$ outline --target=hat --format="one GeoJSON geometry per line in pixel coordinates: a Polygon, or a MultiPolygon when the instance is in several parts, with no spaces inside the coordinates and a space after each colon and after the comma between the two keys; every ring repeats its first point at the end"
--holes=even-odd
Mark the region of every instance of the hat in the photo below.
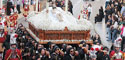
{"type": "Polygon", "coordinates": [[[120,49],[121,45],[122,44],[114,44],[115,47],[119,47],[120,49]]]}
{"type": "Polygon", "coordinates": [[[91,49],[92,51],[96,51],[103,50],[103,47],[98,45],[93,45],[91,49]]]}
{"type": "Polygon", "coordinates": [[[122,38],[120,36],[115,40],[114,45],[116,47],[121,47],[121,42],[122,38]]]}
{"type": "Polygon", "coordinates": [[[80,44],[86,43],[85,42],[85,41],[81,41],[80,44]]]}
{"type": "Polygon", "coordinates": [[[53,51],[54,53],[57,49],[61,49],[57,46],[54,46],[53,51]]]}
{"type": "Polygon", "coordinates": [[[14,34],[11,34],[10,40],[10,44],[13,45],[17,44],[16,43],[16,40],[18,36],[16,33],[12,33],[14,34]]]}

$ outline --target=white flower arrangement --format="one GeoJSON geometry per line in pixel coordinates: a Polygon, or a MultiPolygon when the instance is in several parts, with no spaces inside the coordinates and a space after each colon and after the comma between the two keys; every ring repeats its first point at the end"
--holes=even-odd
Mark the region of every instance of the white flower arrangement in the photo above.
{"type": "Polygon", "coordinates": [[[52,10],[53,10],[52,7],[49,7],[48,11],[50,12],[47,13],[45,8],[43,11],[36,15],[34,15],[28,18],[28,21],[32,23],[30,24],[33,24],[37,29],[48,30],[64,30],[66,26],[68,29],[68,30],[72,31],[73,29],[73,31],[84,30],[90,30],[92,27],[92,23],[89,21],[85,19],[79,19],[81,20],[76,19],[72,14],[71,16],[71,13],[63,11],[60,7],[57,7],[56,10],[53,11],[55,12],[53,15],[52,10]],[[61,15],[59,16],[56,15],[61,15]],[[62,19],[61,21],[59,20],[62,19]]]}

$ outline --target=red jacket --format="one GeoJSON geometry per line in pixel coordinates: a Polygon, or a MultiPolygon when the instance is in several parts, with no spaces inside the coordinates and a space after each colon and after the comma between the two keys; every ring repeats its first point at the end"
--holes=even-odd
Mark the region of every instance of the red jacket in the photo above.
{"type": "MultiPolygon", "coordinates": [[[[114,55],[115,53],[115,51],[111,51],[110,55],[109,55],[111,59],[114,55]]],[[[116,60],[122,60],[122,58],[120,59],[113,59],[116,60]]],[[[124,52],[120,51],[122,54],[123,56],[123,53],[124,52]]]]}
{"type": "Polygon", "coordinates": [[[21,53],[19,49],[16,49],[17,54],[18,58],[11,58],[11,56],[12,50],[10,49],[6,51],[5,60],[22,60],[22,58],[21,53]]]}

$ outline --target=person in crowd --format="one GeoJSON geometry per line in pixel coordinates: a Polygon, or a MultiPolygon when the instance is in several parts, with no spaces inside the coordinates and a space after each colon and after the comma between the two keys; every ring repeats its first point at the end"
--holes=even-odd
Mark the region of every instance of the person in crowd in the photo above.
{"type": "Polygon", "coordinates": [[[73,7],[72,2],[69,0],[68,7],[68,11],[73,14],[73,10],[72,12],[73,7]]]}
{"type": "Polygon", "coordinates": [[[13,4],[11,0],[8,0],[7,3],[7,15],[10,15],[11,11],[10,10],[11,8],[15,9],[14,8],[13,4]]]}
{"type": "Polygon", "coordinates": [[[53,49],[53,53],[51,55],[51,60],[64,60],[63,57],[64,59],[64,54],[60,49],[59,47],[55,45],[53,49]]]}
{"type": "Polygon", "coordinates": [[[92,6],[93,5],[89,4],[87,10],[88,8],[88,19],[90,19],[90,16],[92,12],[92,6]]]}
{"type": "Polygon", "coordinates": [[[101,22],[104,17],[103,7],[101,6],[99,10],[99,15],[101,22]]]}
{"type": "Polygon", "coordinates": [[[98,22],[100,22],[100,19],[99,14],[96,14],[95,19],[95,24],[98,22]]]}
{"type": "Polygon", "coordinates": [[[25,17],[25,21],[27,21],[27,17],[29,13],[28,13],[30,9],[29,8],[29,2],[27,1],[23,2],[25,3],[24,7],[24,11],[23,16],[25,17]]]}
{"type": "Polygon", "coordinates": [[[115,9],[114,4],[111,4],[111,14],[115,13],[115,9]]]}
{"type": "Polygon", "coordinates": [[[110,13],[112,13],[110,9],[111,9],[110,6],[111,5],[108,5],[105,11],[105,23],[107,23],[109,19],[108,18],[109,15],[113,15],[110,13]]]}
{"type": "Polygon", "coordinates": [[[22,52],[22,59],[25,60],[31,60],[31,56],[30,49],[27,47],[26,46],[22,52]]]}
{"type": "Polygon", "coordinates": [[[50,60],[51,57],[49,52],[48,51],[47,52],[45,48],[41,48],[40,51],[39,55],[36,56],[36,60],[50,60]]]}
{"type": "Polygon", "coordinates": [[[118,18],[116,16],[112,15],[112,23],[113,23],[111,27],[112,31],[112,43],[114,43],[114,41],[117,37],[118,27],[118,18]]]}
{"type": "Polygon", "coordinates": [[[108,40],[106,41],[111,41],[111,31],[112,19],[110,14],[108,17],[108,19],[109,19],[107,23],[107,28],[108,36],[108,40]]]}
{"type": "Polygon", "coordinates": [[[17,0],[17,7],[16,5],[19,15],[21,12],[20,8],[21,2],[20,0],[19,0],[17,0]]]}
{"type": "Polygon", "coordinates": [[[81,41],[77,50],[78,50],[80,57],[80,59],[84,60],[87,59],[85,55],[86,55],[87,52],[86,45],[85,41],[81,41]]]}
{"type": "Polygon", "coordinates": [[[62,1],[61,0],[57,0],[56,2],[56,6],[59,7],[61,7],[61,3],[62,1]]]}
{"type": "Polygon", "coordinates": [[[99,35],[97,34],[91,39],[93,40],[93,44],[97,44],[100,45],[101,44],[101,40],[99,35]]]}
{"type": "Polygon", "coordinates": [[[105,7],[106,9],[107,7],[107,6],[110,2],[110,0],[106,0],[105,7]]]}
{"type": "Polygon", "coordinates": [[[115,50],[112,50],[110,54],[110,59],[113,60],[123,60],[123,53],[120,49],[120,44],[114,44],[115,46],[115,50]]]}
{"type": "Polygon", "coordinates": [[[122,52],[125,47],[125,23],[124,21],[123,26],[121,29],[121,33],[122,39],[121,48],[122,52]]]}
{"type": "Polygon", "coordinates": [[[16,40],[13,40],[11,43],[10,41],[11,47],[10,49],[6,51],[5,58],[5,60],[22,60],[22,56],[20,51],[21,50],[17,49],[16,42],[16,40]]]}
{"type": "Polygon", "coordinates": [[[73,48],[69,48],[66,55],[65,56],[64,60],[81,60],[79,54],[77,50],[76,52],[73,48]]]}
{"type": "Polygon", "coordinates": [[[104,47],[102,53],[103,51],[103,55],[101,59],[102,60],[110,60],[110,58],[108,54],[109,49],[107,48],[109,47],[104,47]]]}

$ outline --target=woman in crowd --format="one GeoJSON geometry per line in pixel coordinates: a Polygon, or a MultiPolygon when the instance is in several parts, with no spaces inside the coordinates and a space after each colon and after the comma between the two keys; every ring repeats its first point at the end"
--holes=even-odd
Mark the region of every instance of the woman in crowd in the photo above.
{"type": "Polygon", "coordinates": [[[92,5],[90,3],[88,6],[88,19],[90,19],[90,16],[92,12],[92,5]]]}
{"type": "Polygon", "coordinates": [[[112,15],[112,23],[113,23],[111,27],[112,31],[112,43],[114,43],[114,41],[117,37],[118,27],[118,18],[116,16],[112,15]]]}

